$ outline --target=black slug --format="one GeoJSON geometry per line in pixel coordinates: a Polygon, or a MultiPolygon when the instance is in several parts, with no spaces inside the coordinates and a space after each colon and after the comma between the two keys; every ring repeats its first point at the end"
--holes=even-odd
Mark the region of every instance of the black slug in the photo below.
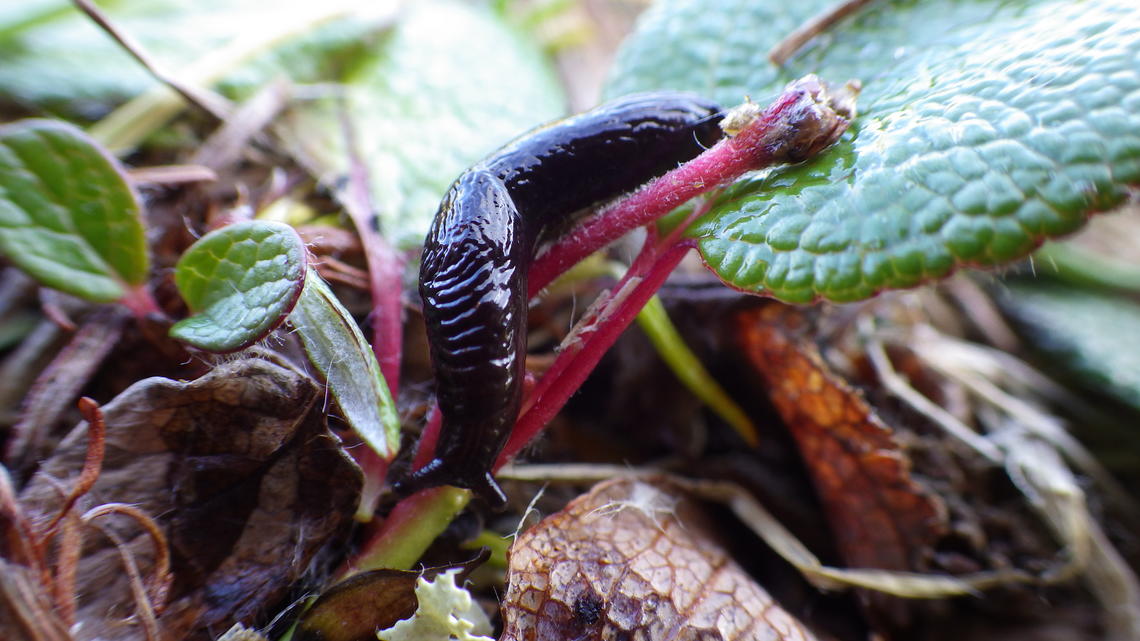
{"type": "Polygon", "coordinates": [[[429,487],[448,484],[471,489],[495,507],[507,501],[490,471],[516,420],[521,400],[526,335],[527,271],[539,245],[565,231],[577,213],[629,191],[696,156],[722,136],[716,118],[722,109],[709,101],[684,93],[656,92],[628,96],[524,134],[463,173],[450,188],[440,207],[425,242],[420,271],[420,289],[443,423],[432,461],[395,485],[402,496],[429,487]]]}

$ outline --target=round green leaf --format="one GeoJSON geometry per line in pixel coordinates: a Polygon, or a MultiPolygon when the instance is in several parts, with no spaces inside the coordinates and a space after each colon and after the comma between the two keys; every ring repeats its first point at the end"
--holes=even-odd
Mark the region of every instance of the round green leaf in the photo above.
{"type": "Polygon", "coordinates": [[[235,224],[207,234],[186,251],[176,265],[174,282],[195,315],[176,323],[170,330],[171,336],[199,348],[214,352],[228,352],[241,349],[261,339],[280,324],[294,307],[304,285],[306,266],[306,254],[301,239],[290,226],[279,223],[260,221],[250,221],[235,224]]]}
{"type": "Polygon", "coordinates": [[[96,302],[111,302],[124,296],[129,288],[145,283],[149,268],[138,197],[123,174],[123,168],[81,131],[60,121],[26,120],[0,128],[0,252],[45,285],[96,302]]]}
{"type": "Polygon", "coordinates": [[[419,246],[449,185],[468,166],[527,129],[563,114],[564,98],[556,76],[539,47],[487,9],[452,0],[425,0],[407,5],[385,40],[378,41],[342,79],[345,97],[301,104],[291,113],[283,132],[300,156],[327,185],[344,185],[351,155],[344,145],[346,119],[361,159],[368,168],[372,199],[387,237],[398,246],[419,246]]]}
{"type": "Polygon", "coordinates": [[[748,93],[758,99],[769,96],[790,79],[812,71],[838,83],[856,77],[864,83],[859,116],[840,144],[803,165],[760,173],[736,184],[692,230],[707,263],[730,285],[799,303],[821,297],[839,301],[863,299],[882,289],[914,286],[965,265],[994,266],[1026,255],[1044,239],[1076,230],[1089,214],[1121,203],[1140,178],[1140,4],[1128,0],[1044,1],[968,0],[876,3],[822,35],[780,70],[765,60],[767,50],[808,17],[831,5],[833,0],[782,2],[667,0],[652,8],[621,55],[609,94],[664,87],[698,90],[731,105],[748,93]]]}

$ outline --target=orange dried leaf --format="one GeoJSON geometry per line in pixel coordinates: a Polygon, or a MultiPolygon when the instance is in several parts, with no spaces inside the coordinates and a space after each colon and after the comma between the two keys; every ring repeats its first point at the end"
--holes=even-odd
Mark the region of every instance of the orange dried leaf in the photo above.
{"type": "Polygon", "coordinates": [[[919,558],[947,528],[946,506],[911,477],[909,461],[891,432],[862,397],[824,363],[815,345],[807,337],[804,319],[796,309],[775,303],[740,313],[737,318],[737,335],[751,361],[767,381],[771,399],[794,437],[829,518],[841,554],[850,566],[896,570],[920,570],[919,558]]]}
{"type": "Polygon", "coordinates": [[[502,606],[505,629],[501,641],[538,641],[570,639],[667,639],[809,641],[817,638],[800,622],[783,609],[732,560],[709,532],[699,506],[668,483],[623,478],[604,482],[519,537],[510,550],[507,593],[502,606]]]}

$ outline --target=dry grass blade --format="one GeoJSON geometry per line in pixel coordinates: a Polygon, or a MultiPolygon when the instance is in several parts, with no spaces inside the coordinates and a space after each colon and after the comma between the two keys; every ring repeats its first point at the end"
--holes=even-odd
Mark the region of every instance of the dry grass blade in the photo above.
{"type": "MultiPolygon", "coordinates": [[[[118,503],[109,503],[91,509],[82,516],[82,522],[91,523],[96,519],[113,514],[119,514],[127,516],[135,520],[151,538],[155,553],[152,577],[145,589],[146,597],[152,613],[160,615],[165,606],[174,578],[171,572],[171,565],[169,545],[161,527],[151,517],[134,506],[118,503]]],[[[119,548],[121,553],[130,554],[129,549],[123,547],[120,541],[104,528],[100,528],[119,548]]]]}
{"type": "Polygon", "coordinates": [[[158,80],[166,84],[176,91],[190,104],[194,105],[219,120],[225,120],[230,108],[229,102],[221,96],[185,83],[163,69],[149,56],[141,45],[127,34],[116,27],[107,16],[100,11],[90,0],[72,0],[75,5],[105,31],[158,80]]]}
{"type": "Polygon", "coordinates": [[[851,15],[872,2],[872,0],[844,0],[816,15],[797,28],[769,51],[768,58],[774,65],[781,66],[812,39],[829,29],[843,19],[851,15]]]}

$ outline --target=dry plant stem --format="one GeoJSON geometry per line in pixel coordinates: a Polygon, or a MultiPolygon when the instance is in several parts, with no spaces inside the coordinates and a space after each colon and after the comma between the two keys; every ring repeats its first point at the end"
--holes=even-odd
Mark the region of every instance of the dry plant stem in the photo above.
{"type": "Polygon", "coordinates": [[[118,551],[125,571],[129,579],[129,583],[136,607],[136,615],[141,621],[147,641],[161,641],[162,637],[156,613],[148,596],[147,591],[133,554],[119,536],[109,529],[100,527],[101,532],[110,539],[118,551]]]}
{"type": "Polygon", "coordinates": [[[77,514],[69,510],[61,524],[55,570],[52,586],[54,600],[59,617],[69,627],[74,626],[77,607],[77,596],[75,590],[76,580],[82,548],[82,524],[77,514]]]}
{"type": "Polygon", "coordinates": [[[29,566],[42,575],[44,579],[48,579],[46,565],[46,551],[40,541],[35,528],[25,513],[17,498],[9,473],[4,466],[0,464],[0,516],[9,523],[14,535],[8,538],[7,558],[16,563],[29,566]]]}
{"type": "Polygon", "coordinates": [[[171,569],[171,559],[169,545],[161,526],[142,510],[131,505],[120,503],[107,503],[91,509],[81,517],[84,523],[90,523],[97,519],[108,515],[119,514],[133,519],[150,536],[154,550],[154,566],[151,580],[146,586],[145,595],[154,612],[159,613],[164,609],[174,578],[171,569]]]}
{"type": "Polygon", "coordinates": [[[88,423],[88,444],[84,462],[79,476],[56,516],[43,531],[43,538],[49,538],[54,535],[56,528],[80,498],[88,492],[98,479],[104,458],[106,428],[102,411],[94,400],[83,396],[78,403],[80,411],[88,423]]]}
{"type": "Polygon", "coordinates": [[[286,80],[279,78],[269,83],[260,89],[223,122],[196,151],[189,162],[219,172],[239,161],[251,140],[266,128],[288,103],[291,93],[291,86],[286,80]]]}
{"type": "Polygon", "coordinates": [[[47,431],[54,427],[64,411],[117,343],[125,324],[125,316],[120,309],[108,305],[88,319],[68,343],[39,374],[25,399],[24,408],[12,429],[5,459],[24,465],[31,465],[41,457],[47,438],[47,431]]]}
{"type": "Polygon", "coordinates": [[[769,61],[776,66],[781,66],[812,39],[831,28],[835,24],[869,4],[874,0],[844,0],[814,16],[797,28],[769,51],[768,56],[769,61]]]}
{"type": "Polygon", "coordinates": [[[217,182],[218,176],[211,168],[197,164],[182,164],[180,165],[169,165],[135,168],[128,169],[126,173],[129,181],[134,185],[175,185],[204,182],[217,182]]]}
{"type": "Polygon", "coordinates": [[[883,385],[893,394],[942,428],[946,432],[971,448],[978,454],[995,465],[1002,465],[1004,458],[999,448],[984,437],[978,434],[954,416],[918,392],[898,374],[891,363],[881,340],[875,336],[869,318],[863,317],[860,321],[860,329],[865,337],[867,354],[883,385]]]}
{"type": "Polygon", "coordinates": [[[229,111],[229,102],[221,96],[183,83],[160,67],[146,52],[140,44],[127,34],[121,31],[89,0],[72,0],[75,5],[118,43],[159,81],[168,85],[187,101],[220,121],[224,121],[229,111]]]}

